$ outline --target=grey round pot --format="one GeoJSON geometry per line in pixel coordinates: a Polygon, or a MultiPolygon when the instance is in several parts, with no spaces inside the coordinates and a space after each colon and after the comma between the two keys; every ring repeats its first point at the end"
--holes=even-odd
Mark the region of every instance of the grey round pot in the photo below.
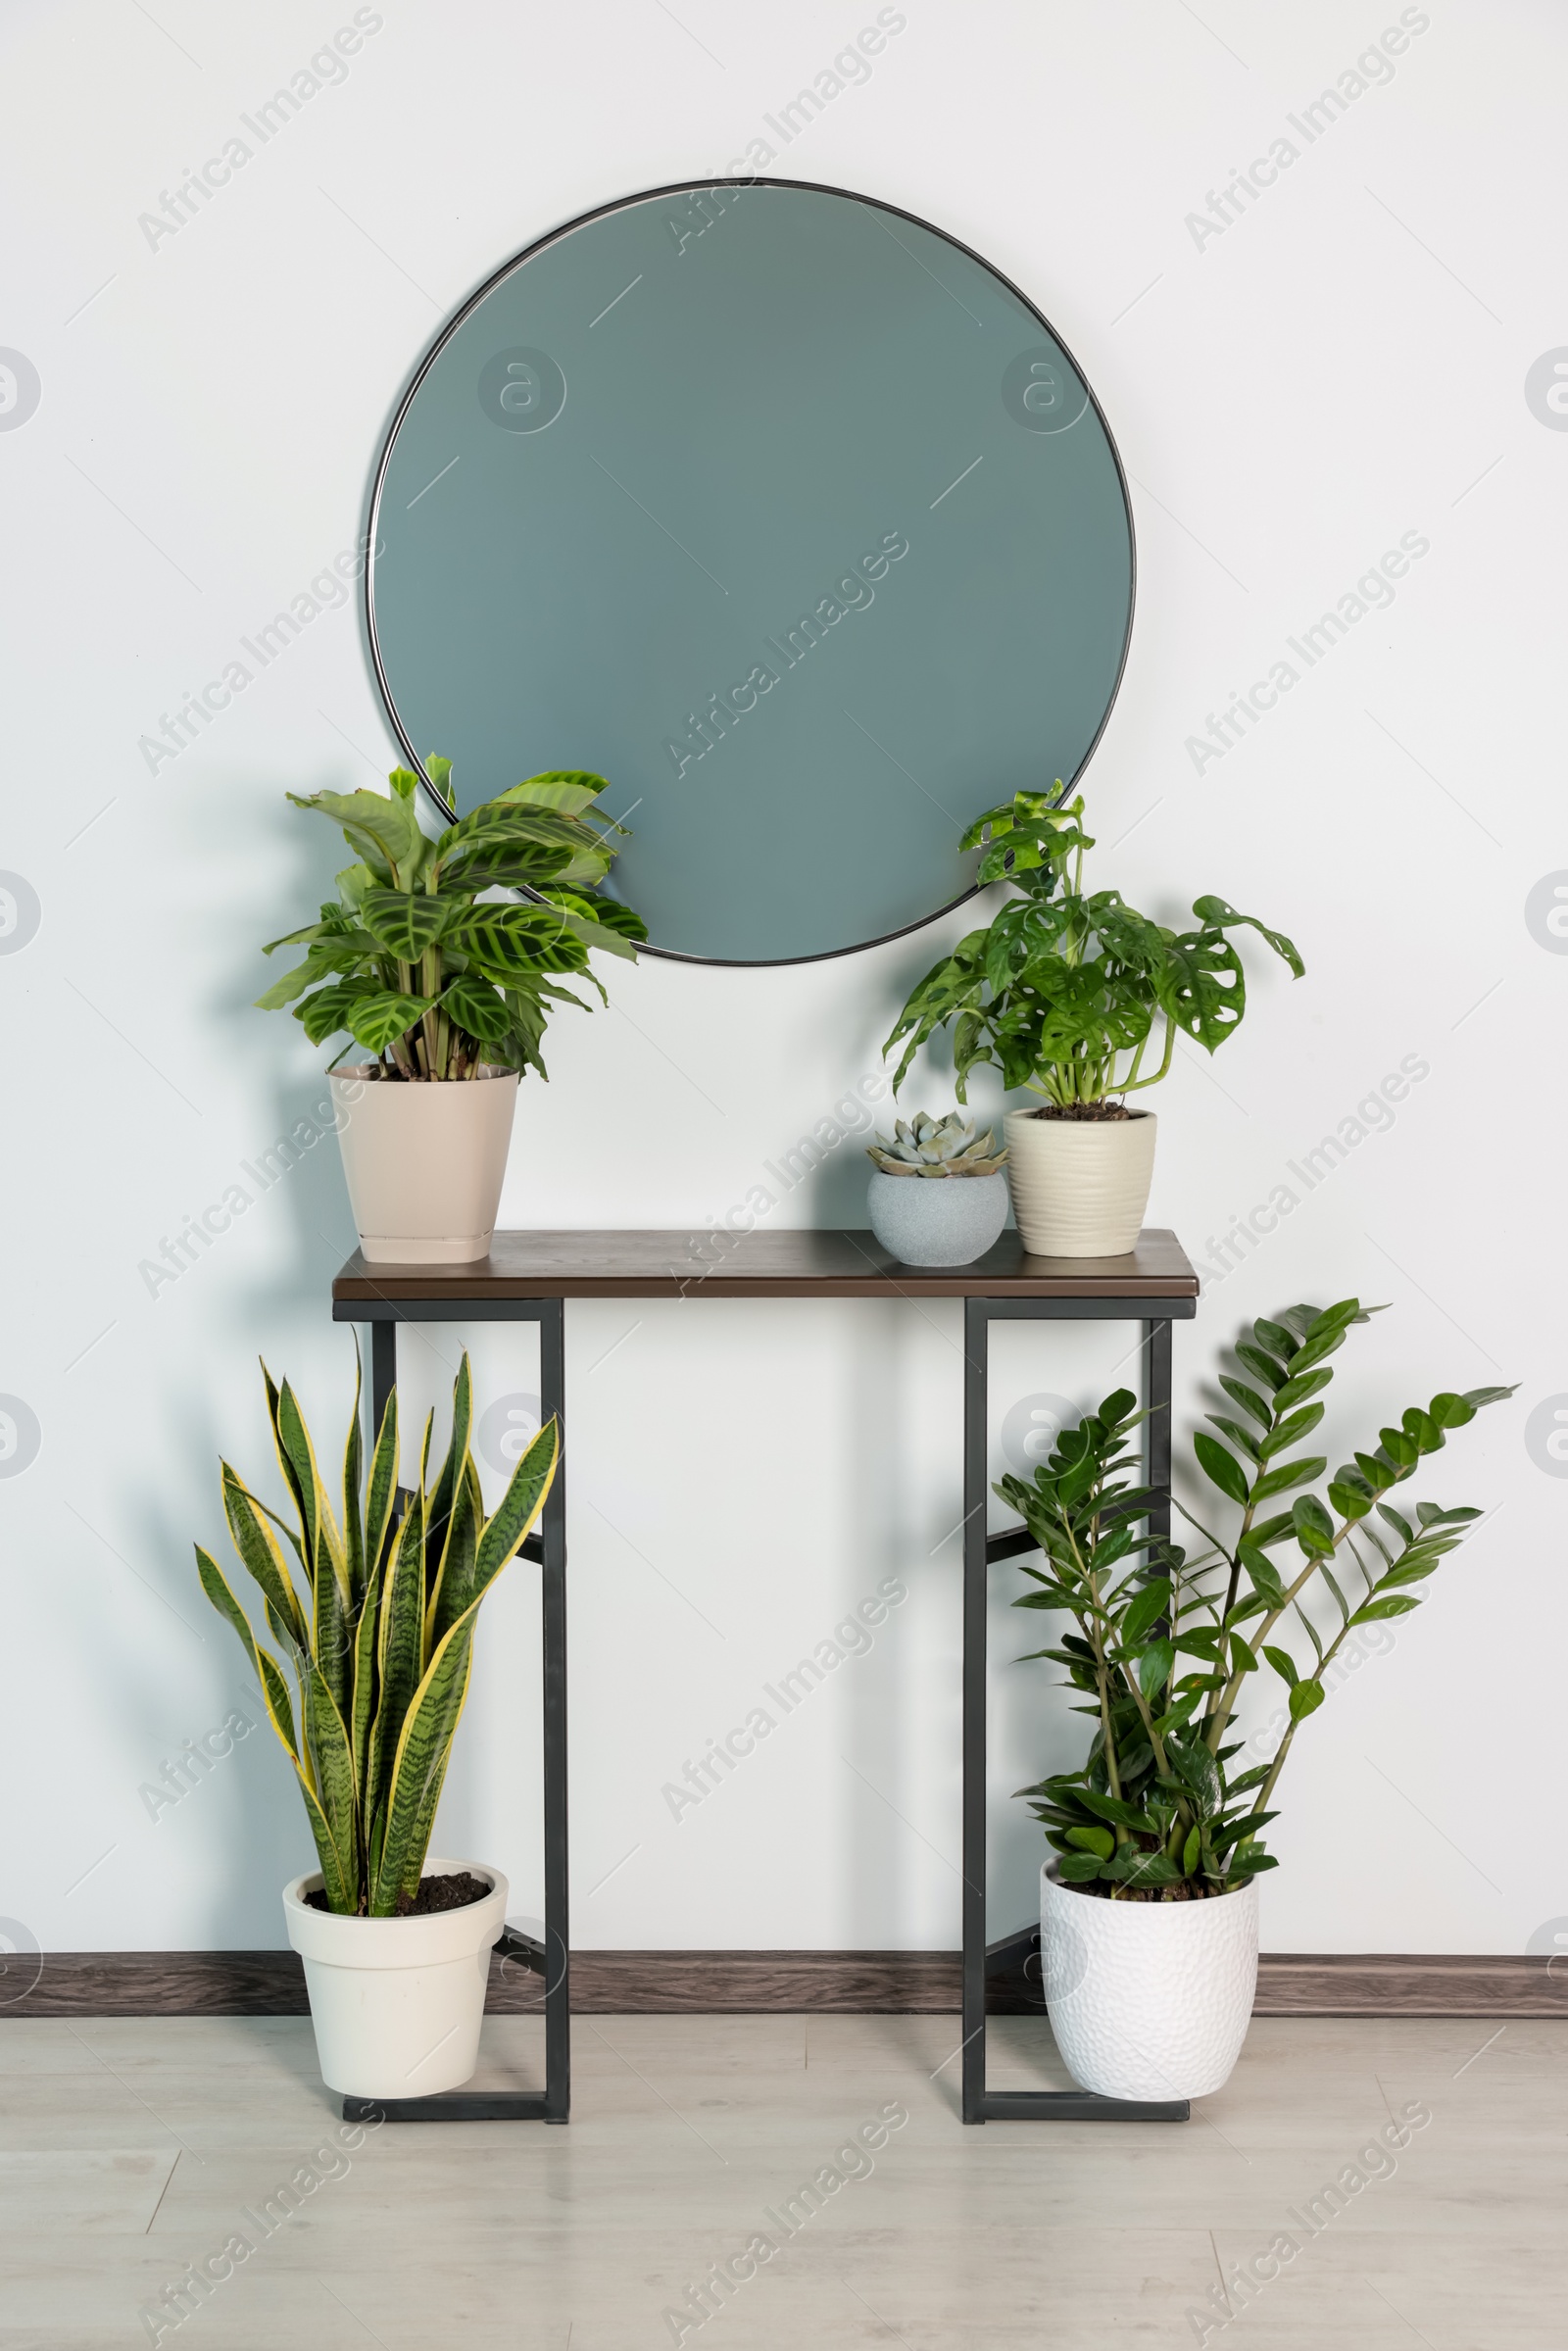
{"type": "Polygon", "coordinates": [[[934,1178],[890,1176],[877,1169],[869,1179],[868,1211],[871,1228],[880,1244],[900,1261],[916,1266],[967,1265],[991,1248],[1005,1226],[1009,1200],[1006,1177],[1000,1171],[987,1176],[934,1178]]]}

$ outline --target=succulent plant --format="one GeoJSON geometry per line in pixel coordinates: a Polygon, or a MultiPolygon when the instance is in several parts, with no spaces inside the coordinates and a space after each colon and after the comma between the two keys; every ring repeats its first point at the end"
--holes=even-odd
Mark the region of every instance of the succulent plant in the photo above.
{"type": "Polygon", "coordinates": [[[991,1130],[976,1139],[974,1122],[954,1111],[939,1121],[922,1112],[910,1123],[898,1119],[894,1138],[879,1136],[866,1152],[881,1172],[894,1176],[936,1178],[987,1176],[1002,1169],[1007,1151],[995,1149],[991,1130]]]}

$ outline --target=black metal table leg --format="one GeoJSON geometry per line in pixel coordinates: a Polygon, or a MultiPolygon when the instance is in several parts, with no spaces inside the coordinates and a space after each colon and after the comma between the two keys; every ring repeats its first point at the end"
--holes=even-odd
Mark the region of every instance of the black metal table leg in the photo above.
{"type": "Polygon", "coordinates": [[[1056,2091],[990,2091],[986,2085],[986,2007],[988,1975],[1016,1965],[1020,1951],[1039,1944],[1038,1925],[987,1946],[988,1605],[990,1565],[1035,1547],[1024,1528],[987,1536],[988,1396],[988,1326],[993,1319],[1062,1320],[1114,1319],[1143,1320],[1148,1420],[1148,1481],[1164,1494],[1149,1511],[1152,1532],[1169,1534],[1171,1354],[1169,1316],[1140,1311],[1141,1302],[1029,1300],[971,1298],[965,1299],[963,1477],[962,1840],[962,2120],[966,2125],[997,2121],[1186,2121],[1190,2115],[1189,2100],[1136,2101],[1112,2098],[1079,2088],[1056,2091]]]}
{"type": "MultiPolygon", "coordinates": [[[[564,2126],[570,2112],[570,2038],[566,1674],[566,1569],[564,1449],[564,1307],[560,1298],[466,1304],[461,1311],[481,1320],[536,1321],[540,1334],[541,1416],[556,1420],[563,1450],[537,1531],[526,1539],[521,1553],[541,1567],[545,1929],[543,1944],[507,1927],[494,1948],[542,1976],[545,1986],[545,2091],[462,2090],[407,2098],[369,2099],[344,2094],[341,2111],[349,2122],[539,2121],[564,2126]]],[[[449,1305],[385,1301],[369,1310],[372,1444],[397,1378],[397,1322],[457,1319],[449,1305]]],[[[356,1319],[352,1310],[334,1309],[334,1319],[356,1319]]]]}
{"type": "Polygon", "coordinates": [[[967,2124],[985,2121],[986,2029],[986,1982],[988,1561],[987,1557],[988,1324],[984,1299],[964,1299],[963,1544],[962,1646],[962,2120],[967,2124]]]}
{"type": "Polygon", "coordinates": [[[564,1303],[558,1299],[540,1303],[541,1410],[546,1421],[555,1416],[562,1450],[542,1523],[544,1872],[545,1876],[546,2121],[563,2124],[568,2120],[570,2097],[570,2033],[568,1886],[567,1739],[564,1303]]]}
{"type": "Polygon", "coordinates": [[[1150,1533],[1154,1537],[1168,1539],[1171,1531],[1170,1488],[1172,1469],[1172,1328],[1168,1317],[1145,1321],[1145,1400],[1150,1416],[1147,1426],[1148,1482],[1159,1497],[1149,1512],[1150,1533]]]}
{"type": "Polygon", "coordinates": [[[371,1359],[371,1422],[368,1452],[372,1451],[380,1430],[387,1403],[396,1384],[397,1372],[396,1321],[388,1319],[374,1321],[369,1324],[371,1359]]]}

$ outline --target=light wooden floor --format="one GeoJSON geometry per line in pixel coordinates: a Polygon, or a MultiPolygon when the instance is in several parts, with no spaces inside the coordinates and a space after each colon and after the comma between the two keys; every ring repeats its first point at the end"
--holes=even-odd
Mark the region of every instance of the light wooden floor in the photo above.
{"type": "MultiPolygon", "coordinates": [[[[633,2351],[676,2340],[664,2310],[760,2231],[784,2237],[767,2216],[887,2107],[907,2110],[865,2177],[851,2179],[705,2324],[682,2337],[706,2351],[1103,2351],[1108,2344],[1196,2344],[1200,2308],[1228,2351],[1504,2351],[1568,2346],[1568,2022],[1258,2021],[1231,2084],[1184,2127],[959,2125],[954,2107],[956,2018],[647,2017],[578,2020],[572,2126],[385,2127],[349,2155],[319,2156],[342,2127],[318,2081],[306,2020],[0,2021],[0,2344],[12,2351],[99,2351],[150,2340],[138,2309],[243,2229],[256,2251],[162,2344],[185,2351],[633,2351]],[[1295,2218],[1409,2103],[1431,2110],[1390,2177],[1370,2181],[1313,2235],[1295,2218]],[[1223,2272],[1265,2252],[1285,2230],[1303,2247],[1222,2329],[1210,2299],[1223,2272]],[[303,2164],[329,2175],[268,2238],[245,2219],[303,2164]]],[[[993,2027],[993,2087],[1062,2081],[1043,2024],[1011,2019],[993,2027]]],[[[538,2081],[539,2027],[532,2018],[487,2022],[483,2079],[538,2081]]]]}

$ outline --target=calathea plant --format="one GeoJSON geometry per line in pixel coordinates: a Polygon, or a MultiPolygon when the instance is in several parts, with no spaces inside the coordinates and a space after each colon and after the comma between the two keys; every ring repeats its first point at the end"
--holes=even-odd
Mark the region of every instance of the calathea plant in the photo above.
{"type": "MultiPolygon", "coordinates": [[[[292,1007],[314,1044],[342,1032],[378,1058],[382,1078],[416,1081],[472,1080],[483,1063],[546,1074],[539,1047],[553,1006],[583,1002],[562,980],[582,974],[608,1000],[587,959],[593,948],[630,958],[647,929],[631,908],[599,894],[625,829],[594,813],[605,779],[576,770],[540,774],[486,802],[431,839],[416,821],[417,776],[400,767],[390,774],[391,794],[322,792],[290,801],[338,822],[358,860],[337,875],[339,902],[321,906],[319,920],[270,943],[264,951],[303,946],[306,957],[257,1001],[263,1009],[292,1007]]],[[[438,790],[448,792],[452,761],[432,757],[424,763],[438,790]]]]}
{"type": "Polygon", "coordinates": [[[1146,1417],[1122,1390],[1062,1437],[1031,1482],[1008,1476],[996,1490],[1025,1520],[1045,1556],[1016,1606],[1066,1614],[1074,1628],[1035,1655],[1060,1663],[1095,1726],[1086,1763],[1023,1790],[1058,1855],[1061,1880],[1112,1899],[1178,1900],[1224,1893],[1276,1863],[1261,1841],[1276,1786],[1299,1726],[1324,1702],[1324,1675],[1352,1628],[1405,1614],[1420,1604],[1423,1585],[1479,1512],[1421,1500],[1409,1517],[1384,1499],[1484,1406],[1513,1394],[1507,1387],[1440,1394],[1379,1432],[1317,1491],[1328,1457],[1301,1450],[1323,1420],[1334,1353],[1368,1314],[1353,1298],[1322,1310],[1301,1304],[1255,1323],[1234,1351],[1242,1375],[1219,1376],[1237,1416],[1208,1415],[1218,1433],[1194,1436],[1198,1465],[1238,1516],[1228,1539],[1188,1516],[1202,1543],[1194,1553],[1147,1535],[1152,1489],[1134,1482],[1134,1433],[1146,1417]],[[1265,1667],[1289,1689],[1289,1726],[1272,1760],[1230,1776],[1237,1711],[1250,1677],[1265,1667]]]}
{"type": "Polygon", "coordinates": [[[558,1433],[552,1420],[518,1458],[497,1512],[487,1520],[468,1444],[473,1400],[466,1352],[455,1383],[450,1445],[433,1484],[429,1480],[432,1420],[425,1423],[417,1486],[398,1515],[398,1398],[392,1394],[364,1478],[358,1384],[344,1457],[340,1520],[335,1516],[297,1397],[262,1368],[277,1461],[297,1518],[297,1531],[275,1516],[226,1462],[221,1464],[222,1501],[236,1551],[261,1593],[266,1627],[283,1662],[261,1640],[215,1558],[196,1545],[198,1575],[212,1604],[233,1626],[256,1676],[270,1724],[294,1765],[312,1828],[330,1912],[378,1918],[405,1911],[416,1895],[451,1749],[468,1687],[475,1621],[484,1593],[517,1551],[539,1513],[556,1470],[558,1433]]]}
{"type": "Polygon", "coordinates": [[[906,1004],[883,1051],[908,1040],[894,1082],[897,1091],[918,1048],[951,1021],[958,1101],[964,1102],[967,1073],[979,1062],[999,1066],[1006,1089],[1030,1088],[1044,1096],[1050,1116],[1092,1117],[1167,1075],[1179,1031],[1212,1053],[1239,1027],[1246,1008],[1245,971],[1230,931],[1250,926],[1298,977],[1304,966],[1292,941],[1213,895],[1193,902],[1198,928],[1178,933],[1130,908],[1115,889],[1085,894],[1082,862],[1095,841],[1083,830],[1083,799],[1063,805],[1060,780],[1052,793],[1023,793],[980,817],[962,836],[961,849],[980,849],[979,883],[1008,882],[1017,891],[986,928],[970,933],[921,979],[906,1004]]]}

